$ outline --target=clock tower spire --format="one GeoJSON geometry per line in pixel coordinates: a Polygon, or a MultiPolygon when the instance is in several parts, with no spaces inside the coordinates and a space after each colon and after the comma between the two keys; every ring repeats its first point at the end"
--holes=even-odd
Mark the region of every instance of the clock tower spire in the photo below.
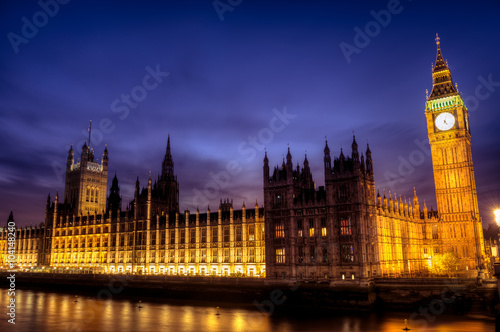
{"type": "Polygon", "coordinates": [[[434,177],[439,218],[438,228],[440,229],[438,243],[434,248],[439,248],[440,253],[451,251],[457,254],[464,263],[464,269],[468,270],[481,269],[484,252],[484,245],[482,225],[479,215],[471,149],[471,138],[467,108],[453,83],[448,65],[442,55],[439,36],[436,34],[437,53],[436,62],[433,68],[433,88],[431,94],[427,97],[425,110],[429,141],[431,147],[434,177]]]}
{"type": "Polygon", "coordinates": [[[438,99],[447,96],[458,95],[458,92],[455,87],[452,80],[450,71],[447,63],[443,58],[440,46],[440,39],[437,33],[436,35],[437,53],[436,61],[434,65],[432,74],[433,78],[433,88],[429,97],[428,96],[429,100],[438,99]]]}

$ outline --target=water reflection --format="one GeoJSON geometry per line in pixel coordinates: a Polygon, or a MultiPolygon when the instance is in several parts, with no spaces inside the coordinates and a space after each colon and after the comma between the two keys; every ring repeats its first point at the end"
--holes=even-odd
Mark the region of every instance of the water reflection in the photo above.
{"type": "MultiPolygon", "coordinates": [[[[412,313],[386,313],[382,315],[364,312],[340,315],[333,312],[326,315],[307,315],[299,311],[292,314],[276,313],[269,316],[251,307],[239,308],[229,304],[220,307],[220,315],[216,315],[216,305],[203,305],[197,304],[187,305],[187,300],[181,304],[166,304],[159,301],[143,301],[139,310],[137,299],[114,299],[98,300],[94,297],[79,296],[76,303],[74,295],[54,293],[42,291],[18,290],[16,294],[16,324],[14,329],[4,316],[0,321],[0,331],[69,331],[73,332],[98,331],[156,331],[257,332],[338,331],[349,332],[353,331],[364,332],[371,331],[375,332],[400,331],[405,327],[403,321],[412,313]]],[[[493,331],[495,327],[493,319],[486,317],[475,317],[440,315],[432,324],[424,321],[417,322],[415,326],[408,326],[414,331],[456,332],[461,331],[493,331]]],[[[0,289],[0,306],[6,308],[9,298],[5,289],[0,289]]]]}

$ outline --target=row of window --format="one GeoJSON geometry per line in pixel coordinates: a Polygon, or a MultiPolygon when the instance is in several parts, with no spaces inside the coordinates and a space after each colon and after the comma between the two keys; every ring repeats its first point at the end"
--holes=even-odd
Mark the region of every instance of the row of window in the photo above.
{"type": "MultiPolygon", "coordinates": [[[[211,234],[210,242],[219,242],[219,239],[225,242],[230,242],[230,227],[225,225],[222,229],[222,235],[220,238],[218,227],[212,227],[210,236],[211,234]]],[[[239,242],[243,240],[242,231],[242,226],[235,226],[234,241],[239,242]]],[[[248,236],[247,234],[248,241],[255,241],[255,225],[249,225],[248,228],[248,236]]],[[[200,228],[200,243],[207,243],[207,228],[200,228]]],[[[189,237],[190,243],[196,243],[196,229],[189,229],[189,237]]],[[[186,232],[180,230],[179,234],[179,238],[180,244],[186,244],[186,232]]],[[[170,243],[175,243],[175,230],[170,230],[170,243]]],[[[151,242],[155,242],[154,236],[151,242]]],[[[163,238],[161,237],[163,242],[163,238]]]]}
{"type": "MultiPolygon", "coordinates": [[[[327,263],[329,255],[327,248],[323,247],[321,250],[321,255],[319,258],[317,255],[317,248],[314,246],[305,247],[303,246],[297,246],[297,263],[327,263]],[[308,249],[308,256],[306,257],[305,250],[308,249]]],[[[341,259],[343,263],[354,263],[354,246],[351,244],[341,244],[341,259]]],[[[285,248],[281,247],[282,248],[276,248],[275,253],[275,262],[278,264],[286,264],[286,259],[285,248]]]]}
{"type": "MultiPolygon", "coordinates": [[[[230,252],[229,249],[222,250],[220,257],[217,249],[211,250],[200,250],[200,255],[197,259],[195,250],[179,250],[179,254],[176,261],[175,251],[172,251],[165,256],[165,252],[162,252],[159,258],[154,257],[149,257],[149,261],[147,262],[145,251],[137,252],[135,255],[136,260],[140,262],[152,263],[156,262],[161,263],[165,262],[176,263],[247,263],[255,263],[258,257],[257,256],[254,249],[249,249],[245,261],[244,261],[242,249],[236,249],[233,256],[230,256],[230,252]],[[211,256],[206,256],[208,252],[211,256]]],[[[56,254],[54,256],[54,263],[73,262],[81,261],[96,262],[98,257],[97,253],[68,254],[56,254]]],[[[118,253],[116,257],[110,256],[110,262],[131,262],[132,258],[131,253],[118,253]]],[[[107,260],[107,256],[101,254],[100,261],[105,264],[107,260]]],[[[263,255],[261,261],[264,260],[263,255]]]]}
{"type": "Polygon", "coordinates": [[[99,189],[100,188],[90,187],[88,186],[86,190],[86,202],[89,202],[98,203],[99,189]]]}
{"type": "MultiPolygon", "coordinates": [[[[350,217],[345,219],[341,219],[340,224],[340,235],[352,235],[352,227],[350,217]]],[[[275,238],[285,238],[284,221],[275,221],[274,226],[275,238]]],[[[315,230],[314,219],[310,218],[306,226],[307,226],[306,231],[308,231],[309,237],[315,237],[315,230]]],[[[297,220],[298,237],[304,237],[304,224],[302,218],[297,220]]],[[[327,234],[326,218],[321,218],[321,236],[325,237],[327,234]]]]}

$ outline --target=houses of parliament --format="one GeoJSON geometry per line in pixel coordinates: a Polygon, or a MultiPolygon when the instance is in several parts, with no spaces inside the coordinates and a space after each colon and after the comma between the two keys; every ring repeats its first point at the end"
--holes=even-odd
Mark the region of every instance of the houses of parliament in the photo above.
{"type": "MultiPolygon", "coordinates": [[[[484,266],[485,256],[482,223],[479,215],[471,151],[471,139],[467,108],[453,81],[437,37],[437,58],[432,72],[433,88],[426,101],[425,117],[431,149],[437,205],[437,211],[429,211],[414,192],[413,197],[403,198],[389,192],[375,192],[373,159],[369,146],[360,147],[353,136],[351,150],[333,156],[327,141],[324,147],[324,185],[316,187],[307,157],[296,168],[289,147],[281,165],[272,169],[266,152],[263,163],[264,204],[234,209],[232,199],[221,200],[218,209],[180,213],[179,208],[179,190],[169,136],[160,174],[142,186],[137,178],[133,200],[123,210],[118,179],[115,174],[107,196],[108,152],[105,147],[100,163],[94,156],[94,152],[86,143],[77,162],[72,146],[68,152],[64,196],[47,197],[45,219],[39,226],[16,229],[16,263],[22,269],[47,267],[55,270],[178,275],[244,276],[265,277],[270,280],[290,280],[325,279],[333,284],[354,282],[367,284],[375,277],[430,276],[436,256],[451,252],[461,259],[455,272],[475,277],[484,266]]],[[[7,230],[3,228],[0,235],[0,265],[7,266],[7,230]]]]}

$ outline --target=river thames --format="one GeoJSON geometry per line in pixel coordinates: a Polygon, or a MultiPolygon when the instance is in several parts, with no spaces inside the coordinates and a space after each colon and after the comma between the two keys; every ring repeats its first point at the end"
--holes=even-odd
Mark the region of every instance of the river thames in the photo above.
{"type": "MultiPolygon", "coordinates": [[[[145,299],[141,300],[134,298],[116,298],[105,300],[97,300],[95,296],[66,294],[39,290],[16,290],[15,298],[16,308],[15,325],[8,323],[7,308],[10,299],[6,289],[0,289],[0,303],[4,310],[0,324],[0,331],[125,331],[156,331],[239,332],[285,332],[308,331],[316,332],[323,331],[357,331],[361,332],[402,331],[404,327],[404,318],[408,319],[413,312],[388,312],[384,313],[358,312],[343,313],[332,311],[316,314],[296,310],[292,313],[275,313],[271,315],[264,314],[251,304],[244,306],[225,303],[194,303],[186,301],[167,302],[160,299],[145,299]],[[218,311],[216,305],[221,306],[218,311]]],[[[494,321],[491,317],[481,316],[454,316],[445,314],[433,317],[435,321],[420,319],[407,327],[414,331],[437,331],[441,332],[468,331],[495,331],[494,321]]]]}

